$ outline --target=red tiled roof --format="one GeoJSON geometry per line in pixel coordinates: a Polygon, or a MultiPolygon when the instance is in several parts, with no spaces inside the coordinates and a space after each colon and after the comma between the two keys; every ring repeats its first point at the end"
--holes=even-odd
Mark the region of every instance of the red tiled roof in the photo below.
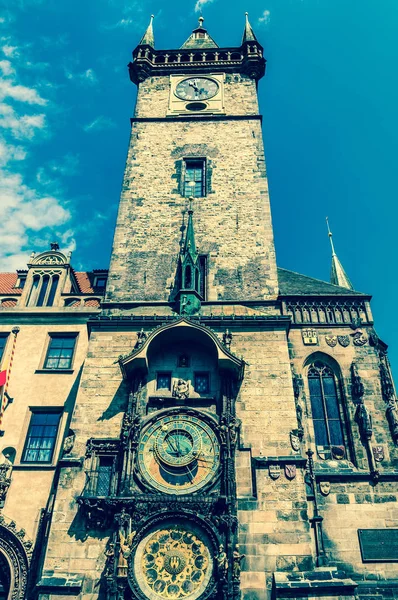
{"type": "Polygon", "coordinates": [[[93,290],[92,284],[89,277],[89,273],[85,272],[78,272],[74,271],[74,274],[81,293],[90,294],[94,293],[94,288],[93,290]]]}
{"type": "Polygon", "coordinates": [[[18,296],[22,294],[22,289],[18,288],[14,288],[18,277],[17,273],[0,273],[0,294],[12,294],[18,296]]]}

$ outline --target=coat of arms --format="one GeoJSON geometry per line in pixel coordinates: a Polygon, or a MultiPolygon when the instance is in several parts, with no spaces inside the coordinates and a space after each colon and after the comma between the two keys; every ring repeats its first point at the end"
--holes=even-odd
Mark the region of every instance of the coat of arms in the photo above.
{"type": "Polygon", "coordinates": [[[287,479],[291,480],[295,478],[296,476],[296,465],[288,464],[286,464],[284,468],[285,475],[287,479]]]}
{"type": "Polygon", "coordinates": [[[321,483],[320,481],[319,487],[320,491],[323,496],[328,496],[330,492],[330,488],[331,488],[330,482],[326,481],[322,481],[321,483]]]}
{"type": "Polygon", "coordinates": [[[366,334],[361,331],[357,331],[353,336],[353,341],[354,345],[359,346],[363,346],[368,340],[366,334]]]}
{"type": "Polygon", "coordinates": [[[303,343],[306,345],[317,345],[318,343],[318,335],[316,329],[303,329],[302,331],[302,335],[303,343]]]}
{"type": "Polygon", "coordinates": [[[384,459],[384,447],[379,445],[380,446],[376,446],[372,447],[373,455],[376,462],[382,462],[384,459]]]}
{"type": "Polygon", "coordinates": [[[269,474],[272,480],[277,480],[280,476],[281,469],[279,465],[269,465],[269,474]]]}
{"type": "Polygon", "coordinates": [[[326,343],[331,347],[335,347],[337,344],[337,336],[325,336],[326,343]]]}
{"type": "Polygon", "coordinates": [[[350,339],[348,335],[340,335],[342,336],[337,336],[338,341],[341,346],[346,347],[349,345],[350,341],[350,339]]]}

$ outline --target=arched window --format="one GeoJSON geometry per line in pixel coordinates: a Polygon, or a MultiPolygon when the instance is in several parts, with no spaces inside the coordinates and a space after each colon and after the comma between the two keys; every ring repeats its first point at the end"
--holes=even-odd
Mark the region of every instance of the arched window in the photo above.
{"type": "Polygon", "coordinates": [[[315,433],[315,441],[318,446],[345,446],[342,425],[340,417],[338,396],[335,375],[332,369],[327,365],[320,361],[316,361],[309,366],[308,375],[308,380],[313,421],[315,433]]]}
{"type": "Polygon", "coordinates": [[[36,302],[38,289],[40,280],[40,276],[36,274],[33,278],[32,286],[30,292],[28,303],[28,306],[35,306],[36,302]]]}
{"type": "Polygon", "coordinates": [[[55,295],[57,290],[58,282],[59,278],[58,275],[53,275],[50,290],[47,301],[47,306],[53,306],[55,295]]]}

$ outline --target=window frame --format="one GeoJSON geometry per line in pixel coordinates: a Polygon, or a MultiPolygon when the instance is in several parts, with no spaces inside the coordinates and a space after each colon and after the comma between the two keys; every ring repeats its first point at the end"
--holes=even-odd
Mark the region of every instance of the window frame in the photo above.
{"type": "Polygon", "coordinates": [[[211,393],[211,389],[210,372],[208,371],[195,371],[194,374],[194,391],[199,394],[208,395],[211,393]],[[197,378],[202,376],[206,376],[207,380],[207,390],[205,391],[199,391],[197,388],[197,378]]]}
{"type": "Polygon", "coordinates": [[[160,371],[156,373],[156,391],[160,391],[165,390],[171,392],[172,388],[172,372],[170,371],[160,371]],[[169,380],[169,387],[165,388],[166,387],[159,387],[158,383],[160,377],[165,377],[167,376],[169,380]]]}
{"type": "MultiPolygon", "coordinates": [[[[207,196],[207,159],[204,157],[184,157],[183,160],[183,168],[181,186],[181,195],[186,198],[192,197],[197,198],[203,198],[207,196]],[[186,177],[190,162],[192,164],[196,163],[201,165],[200,169],[202,174],[201,187],[201,194],[197,195],[194,193],[188,193],[186,190],[186,177]]],[[[192,180],[195,181],[195,179],[192,180]]]]}
{"type": "MultiPolygon", "coordinates": [[[[28,420],[27,427],[25,431],[24,442],[21,455],[20,454],[19,464],[25,466],[39,465],[48,466],[54,465],[55,460],[54,460],[57,455],[60,437],[60,433],[63,422],[63,414],[64,412],[62,407],[30,407],[29,410],[30,414],[28,420]],[[56,433],[53,439],[53,443],[51,449],[51,455],[49,459],[45,461],[31,460],[27,460],[24,458],[27,451],[29,449],[28,444],[32,423],[34,416],[40,414],[58,414],[58,420],[56,433]]],[[[43,435],[39,440],[44,438],[43,435]]]]}
{"type": "Polygon", "coordinates": [[[0,339],[4,339],[5,340],[4,345],[2,351],[0,346],[0,367],[5,354],[7,348],[8,342],[8,341],[10,334],[7,332],[0,332],[0,339]]]}
{"type": "Polygon", "coordinates": [[[47,337],[47,342],[45,350],[39,371],[50,373],[70,373],[74,371],[73,367],[75,359],[77,346],[78,342],[79,332],[48,332],[47,337]],[[49,353],[51,349],[52,340],[58,338],[74,338],[74,344],[72,352],[70,359],[70,367],[55,368],[47,367],[47,361],[49,357],[49,353]]]}

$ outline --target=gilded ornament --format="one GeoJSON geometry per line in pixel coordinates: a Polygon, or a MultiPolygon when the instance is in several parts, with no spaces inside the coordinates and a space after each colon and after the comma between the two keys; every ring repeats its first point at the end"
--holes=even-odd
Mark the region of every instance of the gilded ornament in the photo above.
{"type": "Polygon", "coordinates": [[[337,336],[327,336],[326,334],[325,339],[327,344],[331,347],[335,347],[337,344],[337,336]]]}
{"type": "Polygon", "coordinates": [[[152,598],[166,598],[171,600],[183,598],[197,597],[198,593],[205,588],[210,578],[212,569],[212,561],[207,547],[200,535],[177,525],[171,525],[170,527],[159,529],[148,536],[138,547],[134,561],[130,563],[130,576],[134,574],[143,592],[152,598]]]}

